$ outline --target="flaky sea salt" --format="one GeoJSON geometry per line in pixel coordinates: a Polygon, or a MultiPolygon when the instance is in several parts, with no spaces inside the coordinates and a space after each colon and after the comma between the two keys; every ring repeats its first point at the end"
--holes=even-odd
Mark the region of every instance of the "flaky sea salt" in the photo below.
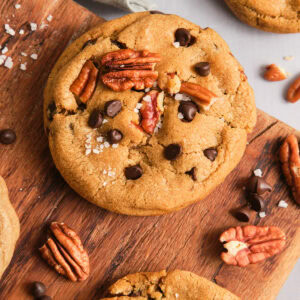
{"type": "Polygon", "coordinates": [[[175,48],[179,48],[180,47],[180,43],[178,42],[174,42],[173,45],[175,48]]]}
{"type": "Polygon", "coordinates": [[[20,65],[20,69],[24,71],[27,69],[27,65],[26,67],[27,63],[23,63],[21,64],[20,65]]]}
{"type": "Polygon", "coordinates": [[[104,138],[101,136],[100,136],[96,138],[97,142],[103,142],[104,138]]]}
{"type": "Polygon", "coordinates": [[[5,62],[6,58],[6,55],[0,55],[0,65],[1,65],[5,62]]]}
{"type": "Polygon", "coordinates": [[[143,100],[146,102],[151,102],[151,97],[152,96],[148,95],[144,97],[143,96],[143,100]]]}
{"type": "Polygon", "coordinates": [[[258,177],[262,177],[263,173],[262,175],[262,170],[261,169],[257,169],[253,171],[254,175],[258,177]]]}
{"type": "Polygon", "coordinates": [[[9,48],[5,47],[1,50],[2,54],[6,54],[4,53],[8,52],[8,49],[9,48]]]}
{"type": "Polygon", "coordinates": [[[104,143],[104,147],[107,148],[111,147],[110,146],[110,145],[106,140],[104,143]]]}
{"type": "Polygon", "coordinates": [[[184,118],[183,114],[179,112],[178,115],[178,117],[180,120],[184,118]]]}
{"type": "Polygon", "coordinates": [[[107,184],[107,182],[103,182],[103,183],[104,188],[107,184]]]}
{"type": "Polygon", "coordinates": [[[29,56],[34,60],[37,60],[38,56],[38,55],[34,53],[29,56]]]}
{"type": "Polygon", "coordinates": [[[146,88],[145,91],[146,93],[150,91],[150,88],[146,88]]]}
{"type": "Polygon", "coordinates": [[[109,121],[106,119],[104,119],[102,123],[103,124],[107,123],[109,121]]]}
{"type": "Polygon", "coordinates": [[[21,7],[21,5],[19,4],[15,4],[15,8],[18,9],[22,8],[21,7]]]}
{"type": "Polygon", "coordinates": [[[37,24],[32,22],[30,24],[31,31],[36,31],[37,29],[37,24]]]}
{"type": "Polygon", "coordinates": [[[120,144],[112,144],[112,148],[115,148],[113,149],[118,148],[118,145],[120,144]]]}
{"type": "Polygon", "coordinates": [[[288,203],[286,201],[282,200],[278,203],[278,207],[285,208],[289,207],[288,206],[288,203]]]}
{"type": "Polygon", "coordinates": [[[260,212],[259,215],[260,218],[262,218],[266,217],[266,213],[264,212],[260,212]]]}
{"type": "Polygon", "coordinates": [[[4,27],[6,31],[6,33],[7,33],[13,36],[15,35],[15,31],[8,25],[10,24],[5,24],[4,27]]]}
{"type": "Polygon", "coordinates": [[[183,98],[183,94],[178,93],[176,94],[175,95],[174,99],[178,101],[181,101],[183,98]]]}
{"type": "Polygon", "coordinates": [[[99,154],[101,152],[97,149],[93,149],[93,153],[95,154],[99,154]]]}
{"type": "Polygon", "coordinates": [[[11,69],[13,66],[13,61],[11,57],[7,57],[6,61],[5,59],[4,67],[7,67],[5,68],[11,69]]]}
{"type": "Polygon", "coordinates": [[[24,34],[24,30],[22,28],[19,32],[20,35],[23,35],[24,34]]]}
{"type": "Polygon", "coordinates": [[[49,16],[48,14],[47,21],[50,22],[51,22],[53,18],[54,17],[50,14],[49,16]]]}
{"type": "Polygon", "coordinates": [[[136,107],[137,109],[141,109],[143,105],[141,104],[143,103],[137,103],[136,107]]]}

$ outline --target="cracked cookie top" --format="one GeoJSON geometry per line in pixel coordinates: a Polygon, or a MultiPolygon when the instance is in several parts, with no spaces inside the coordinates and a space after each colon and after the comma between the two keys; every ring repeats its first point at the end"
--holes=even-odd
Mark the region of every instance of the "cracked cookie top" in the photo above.
{"type": "Polygon", "coordinates": [[[254,0],[225,0],[228,5],[237,17],[241,20],[250,25],[258,28],[264,30],[273,32],[284,33],[293,33],[300,32],[300,0],[272,0],[274,1],[262,0],[258,1],[254,0]]]}
{"type": "Polygon", "coordinates": [[[238,300],[239,298],[227,290],[222,288],[208,280],[193,273],[179,270],[165,272],[167,271],[153,272],[145,272],[128,275],[120,279],[109,288],[110,298],[104,298],[101,300],[128,300],[133,299],[148,300],[146,299],[165,300],[189,300],[200,299],[211,300],[215,299],[230,300],[238,300]]]}
{"type": "Polygon", "coordinates": [[[256,111],[253,93],[243,69],[231,53],[229,47],[217,33],[209,28],[204,29],[177,16],[143,12],[129,15],[103,24],[89,31],[68,47],[57,62],[50,75],[44,94],[44,119],[51,152],[56,166],[70,186],[86,199],[97,205],[115,212],[133,215],[157,215],[177,210],[203,198],[226,177],[239,161],[245,149],[247,133],[251,131],[256,121],[256,111]]]}

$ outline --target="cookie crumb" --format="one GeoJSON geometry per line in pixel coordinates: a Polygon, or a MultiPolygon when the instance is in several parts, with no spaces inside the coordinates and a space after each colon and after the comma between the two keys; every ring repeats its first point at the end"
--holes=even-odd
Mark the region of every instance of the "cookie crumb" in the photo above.
{"type": "Polygon", "coordinates": [[[287,61],[291,61],[294,60],[295,57],[293,56],[286,56],[282,58],[287,61]]]}
{"type": "Polygon", "coordinates": [[[266,217],[266,213],[264,212],[260,212],[259,215],[260,218],[262,218],[266,217]]]}
{"type": "Polygon", "coordinates": [[[8,35],[14,36],[15,35],[15,31],[11,28],[9,24],[5,24],[4,26],[6,33],[10,34],[8,35]]]}
{"type": "Polygon", "coordinates": [[[173,45],[175,48],[179,48],[180,47],[180,43],[178,42],[174,42],[173,45]]]}
{"type": "Polygon", "coordinates": [[[52,21],[53,17],[50,13],[47,18],[47,21],[50,22],[52,21]]]}
{"type": "Polygon", "coordinates": [[[13,61],[11,57],[7,57],[6,61],[5,59],[4,67],[7,67],[5,68],[11,69],[13,66],[13,61]]]}
{"type": "Polygon", "coordinates": [[[28,63],[24,63],[20,64],[20,69],[24,71],[28,68],[27,67],[26,64],[28,63]]]}
{"type": "Polygon", "coordinates": [[[288,206],[288,203],[286,201],[282,200],[280,200],[278,204],[278,207],[285,208],[289,207],[288,206]]]}
{"type": "Polygon", "coordinates": [[[31,31],[36,31],[37,27],[37,24],[32,22],[30,24],[31,31]]]}
{"type": "Polygon", "coordinates": [[[262,170],[261,169],[257,169],[253,171],[254,175],[258,177],[262,177],[263,173],[262,175],[262,170]]]}
{"type": "Polygon", "coordinates": [[[38,56],[38,55],[34,53],[29,56],[34,60],[37,60],[38,56]]]}
{"type": "Polygon", "coordinates": [[[4,47],[1,52],[3,53],[1,54],[6,54],[4,53],[8,52],[8,48],[6,47],[4,47]]]}
{"type": "Polygon", "coordinates": [[[21,7],[21,5],[19,4],[15,4],[15,8],[18,9],[22,8],[21,7]]]}

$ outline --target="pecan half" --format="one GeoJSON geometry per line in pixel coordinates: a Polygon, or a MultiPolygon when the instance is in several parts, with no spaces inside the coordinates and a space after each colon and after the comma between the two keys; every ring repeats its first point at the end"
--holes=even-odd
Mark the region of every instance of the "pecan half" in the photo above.
{"type": "Polygon", "coordinates": [[[95,89],[97,80],[98,70],[94,64],[91,60],[88,60],[83,66],[77,78],[72,84],[70,87],[70,91],[80,98],[80,100],[84,103],[86,103],[91,97],[95,89]]]}
{"type": "Polygon", "coordinates": [[[279,152],[280,159],[282,166],[282,170],[288,184],[291,188],[294,198],[297,204],[300,205],[300,158],[298,141],[296,136],[291,135],[286,138],[284,142],[281,146],[279,152]]]}
{"type": "Polygon", "coordinates": [[[275,64],[271,64],[266,67],[266,70],[264,74],[264,78],[269,81],[278,81],[285,80],[287,77],[287,75],[285,71],[280,67],[275,64]]]}
{"type": "Polygon", "coordinates": [[[58,273],[67,277],[72,281],[83,281],[88,277],[89,273],[89,258],[87,253],[84,249],[80,239],[76,233],[65,224],[63,223],[52,222],[50,226],[50,236],[46,242],[39,250],[42,256],[47,262],[51,266],[55,269],[58,273]]]}
{"type": "Polygon", "coordinates": [[[160,55],[156,53],[152,53],[147,50],[137,51],[130,49],[122,49],[117,51],[111,52],[103,56],[100,63],[109,71],[101,76],[103,83],[113,90],[116,91],[123,91],[133,88],[140,90],[152,87],[158,76],[158,72],[154,70],[155,64],[160,61],[160,55]]]}
{"type": "Polygon", "coordinates": [[[280,228],[272,226],[257,226],[249,225],[249,226],[230,228],[220,235],[220,240],[223,244],[227,252],[222,252],[221,258],[226,264],[244,267],[250,264],[254,264],[262,261],[280,252],[284,248],[286,241],[285,235],[280,228]]]}
{"type": "Polygon", "coordinates": [[[211,106],[218,98],[214,93],[207,89],[197,84],[188,82],[183,82],[181,85],[180,92],[181,92],[193,97],[195,102],[199,105],[205,110],[209,110],[211,106]]]}
{"type": "Polygon", "coordinates": [[[148,92],[142,99],[141,103],[142,105],[140,109],[141,120],[140,125],[145,132],[149,134],[153,134],[159,122],[161,114],[163,113],[163,104],[164,94],[163,92],[159,93],[159,92],[155,90],[151,90],[153,91],[148,92]]]}
{"type": "Polygon", "coordinates": [[[300,98],[300,75],[290,86],[287,93],[287,99],[288,101],[293,103],[299,100],[300,98]]]}

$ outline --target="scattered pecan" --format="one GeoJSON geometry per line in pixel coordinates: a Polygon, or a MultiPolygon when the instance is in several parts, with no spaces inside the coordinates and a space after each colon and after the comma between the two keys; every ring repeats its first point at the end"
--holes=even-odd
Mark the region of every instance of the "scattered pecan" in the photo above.
{"type": "Polygon", "coordinates": [[[151,90],[153,91],[148,92],[143,98],[141,102],[142,106],[140,109],[141,119],[140,125],[146,133],[150,134],[154,134],[153,133],[160,119],[160,117],[163,112],[163,102],[164,94],[163,92],[159,93],[159,92],[155,90],[151,90]]]}
{"type": "Polygon", "coordinates": [[[158,72],[153,70],[156,63],[160,61],[160,55],[156,53],[151,53],[147,50],[137,51],[130,49],[123,49],[106,54],[102,57],[101,64],[109,71],[101,76],[103,83],[115,91],[124,91],[133,88],[140,90],[152,87],[158,76],[158,72]]]}
{"type": "Polygon", "coordinates": [[[70,91],[80,98],[80,100],[84,103],[86,103],[91,97],[95,89],[97,80],[98,70],[94,64],[91,60],[88,60],[83,66],[77,78],[72,84],[70,87],[70,91]]]}
{"type": "Polygon", "coordinates": [[[65,224],[63,223],[52,222],[50,226],[50,236],[46,242],[39,250],[42,256],[47,262],[51,266],[55,269],[58,273],[67,277],[72,281],[83,281],[88,277],[89,273],[89,260],[87,252],[84,249],[80,239],[76,233],[65,224]]]}
{"type": "Polygon", "coordinates": [[[300,75],[290,86],[287,93],[287,99],[288,101],[293,103],[299,100],[300,98],[300,75]]]}
{"type": "Polygon", "coordinates": [[[266,70],[264,74],[264,78],[269,81],[279,81],[283,80],[287,78],[287,75],[285,71],[281,68],[275,64],[271,64],[266,67],[266,70]]]}
{"type": "Polygon", "coordinates": [[[278,253],[282,250],[286,243],[285,238],[286,240],[285,234],[278,227],[270,226],[257,226],[249,225],[249,226],[230,228],[220,235],[220,241],[224,244],[224,248],[227,249],[227,252],[222,252],[221,257],[224,262],[230,265],[237,265],[241,267],[244,267],[250,264],[254,264],[262,261],[278,253]]]}
{"type": "Polygon", "coordinates": [[[294,198],[297,204],[300,205],[300,158],[298,141],[296,136],[290,134],[285,140],[281,147],[279,152],[280,160],[282,164],[282,169],[287,182],[290,187],[291,187],[294,198]]]}
{"type": "Polygon", "coordinates": [[[214,102],[218,99],[216,95],[212,92],[209,90],[197,84],[188,82],[183,82],[181,85],[180,92],[181,92],[193,97],[194,101],[199,105],[206,110],[210,110],[209,109],[214,102]]]}

